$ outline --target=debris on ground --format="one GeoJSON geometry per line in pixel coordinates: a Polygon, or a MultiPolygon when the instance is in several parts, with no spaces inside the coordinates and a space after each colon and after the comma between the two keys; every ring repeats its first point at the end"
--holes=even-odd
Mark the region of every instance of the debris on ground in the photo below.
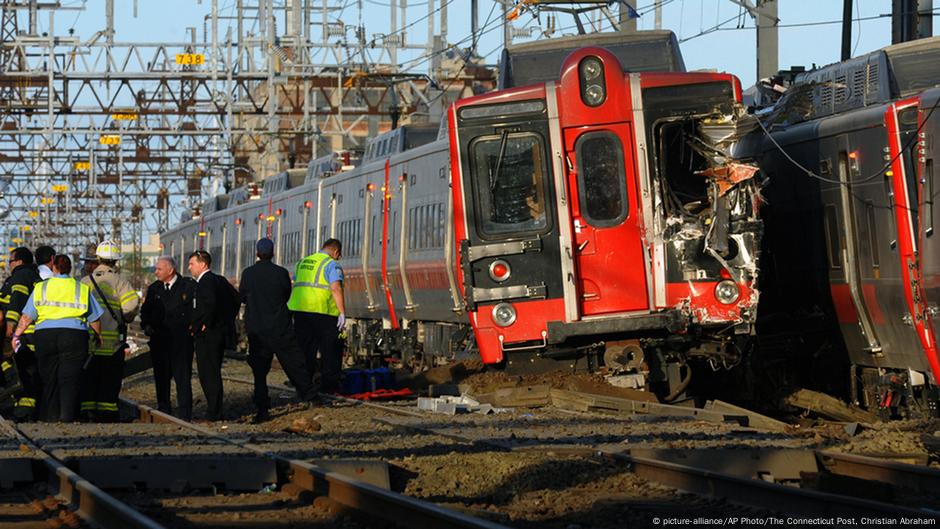
{"type": "Polygon", "coordinates": [[[435,397],[437,398],[422,397],[418,399],[417,406],[419,410],[430,411],[434,413],[439,413],[453,415],[460,413],[478,413],[484,415],[511,411],[505,408],[499,408],[487,403],[482,403],[466,395],[462,395],[458,397],[450,396],[435,397]]]}

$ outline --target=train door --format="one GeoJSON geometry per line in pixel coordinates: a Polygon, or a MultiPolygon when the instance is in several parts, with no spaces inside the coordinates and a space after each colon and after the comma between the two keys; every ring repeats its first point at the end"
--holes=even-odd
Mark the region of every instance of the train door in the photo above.
{"type": "Polygon", "coordinates": [[[846,147],[848,139],[840,136],[834,146],[835,158],[824,160],[822,172],[831,174],[833,164],[838,185],[823,185],[823,219],[829,256],[831,289],[842,324],[851,327],[844,333],[851,349],[859,351],[857,360],[870,360],[871,356],[881,356],[882,344],[879,329],[884,323],[875,292],[880,275],[879,258],[880,242],[873,233],[874,224],[869,217],[873,215],[871,204],[875,198],[867,195],[879,193],[879,186],[864,186],[853,183],[861,178],[860,165],[856,151],[851,151],[846,147]]]}
{"type": "Polygon", "coordinates": [[[640,231],[638,184],[635,179],[635,154],[633,150],[633,128],[629,122],[599,127],[578,127],[564,130],[564,139],[569,170],[568,183],[571,193],[571,208],[578,290],[582,316],[590,316],[646,310],[649,308],[646,271],[640,231]]]}

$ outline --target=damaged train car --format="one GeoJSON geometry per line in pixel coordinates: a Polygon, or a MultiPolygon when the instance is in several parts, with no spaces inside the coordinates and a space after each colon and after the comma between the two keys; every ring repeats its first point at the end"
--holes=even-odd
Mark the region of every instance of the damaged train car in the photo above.
{"type": "Polygon", "coordinates": [[[935,186],[933,165],[938,124],[940,37],[893,46],[797,76],[776,106],[757,113],[756,132],[737,144],[736,155],[756,158],[767,184],[764,189],[767,204],[762,208],[766,229],[763,252],[762,295],[759,326],[761,349],[754,359],[764,363],[755,370],[765,372],[779,386],[802,386],[829,391],[887,417],[937,415],[940,372],[936,325],[940,278],[940,252],[934,232],[935,186]]]}
{"type": "Polygon", "coordinates": [[[758,299],[758,251],[761,238],[760,197],[754,166],[729,156],[742,113],[740,84],[733,75],[704,73],[625,73],[616,56],[601,47],[577,49],[564,60],[559,79],[457,101],[449,114],[455,227],[460,247],[458,268],[461,291],[483,362],[522,370],[605,366],[628,374],[636,387],[652,389],[666,402],[686,397],[695,371],[729,369],[738,363],[752,335],[758,299]]]}
{"type": "Polygon", "coordinates": [[[249,260],[255,239],[267,234],[275,240],[277,262],[289,269],[331,236],[342,240],[346,298],[347,362],[358,364],[394,363],[422,370],[476,352],[485,363],[510,370],[593,369],[603,365],[624,375],[624,381],[673,402],[694,393],[694,372],[722,371],[738,363],[752,335],[757,299],[760,194],[754,167],[730,156],[741,111],[739,81],[728,74],[686,73],[672,32],[588,36],[606,47],[583,48],[576,37],[560,43],[577,51],[563,54],[542,44],[510,49],[502,90],[457,102],[439,127],[407,125],[371,138],[364,151],[339,159],[329,156],[312,164],[304,176],[295,171],[271,177],[245,201],[231,196],[160,236],[167,251],[182,258],[193,249],[212,248],[222,274],[232,276],[249,260]]]}

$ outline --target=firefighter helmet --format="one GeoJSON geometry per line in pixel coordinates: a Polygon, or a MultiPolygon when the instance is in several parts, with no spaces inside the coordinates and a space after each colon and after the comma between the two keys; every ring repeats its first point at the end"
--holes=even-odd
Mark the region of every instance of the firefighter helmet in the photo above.
{"type": "Polygon", "coordinates": [[[112,240],[108,239],[101,242],[97,247],[96,254],[99,259],[110,260],[121,260],[121,249],[119,245],[112,240]]]}

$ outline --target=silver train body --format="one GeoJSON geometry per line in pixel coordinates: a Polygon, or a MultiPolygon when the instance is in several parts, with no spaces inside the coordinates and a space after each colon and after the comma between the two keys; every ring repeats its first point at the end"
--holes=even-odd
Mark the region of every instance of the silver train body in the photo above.
{"type": "Polygon", "coordinates": [[[316,252],[327,238],[338,238],[343,244],[342,266],[345,276],[347,318],[352,318],[347,345],[355,360],[379,356],[384,352],[416,350],[413,346],[442,362],[465,348],[470,331],[453,270],[445,255],[455,255],[449,187],[450,170],[446,127],[436,128],[406,126],[378,136],[369,142],[358,166],[339,155],[317,159],[305,170],[290,170],[265,180],[260,196],[252,197],[250,188],[241,188],[205,203],[198,218],[191,218],[160,235],[164,252],[177,258],[184,267],[190,253],[201,248],[213,255],[212,270],[237,282],[242,270],[255,261],[255,242],[262,237],[270,237],[275,243],[275,261],[293,274],[297,262],[305,256],[316,252]],[[397,318],[406,332],[382,332],[397,324],[391,317],[384,287],[381,248],[383,229],[388,237],[385,272],[397,318]],[[383,226],[383,199],[388,199],[388,226],[383,226]],[[385,193],[386,165],[388,169],[389,191],[385,193]]]}

